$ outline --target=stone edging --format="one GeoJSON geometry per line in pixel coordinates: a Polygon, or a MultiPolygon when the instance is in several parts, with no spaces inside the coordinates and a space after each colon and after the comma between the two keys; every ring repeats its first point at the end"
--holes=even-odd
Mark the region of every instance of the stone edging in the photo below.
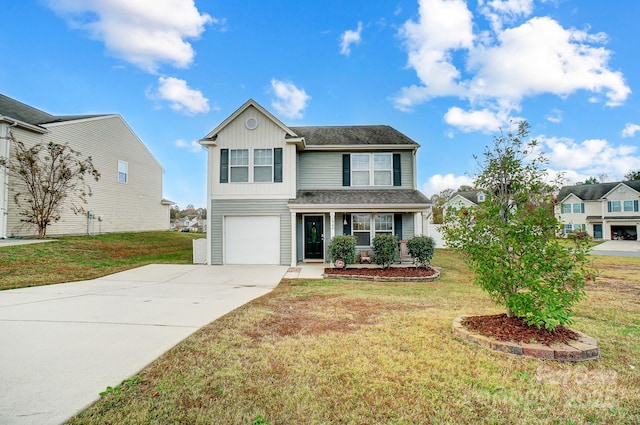
{"type": "Polygon", "coordinates": [[[512,342],[498,341],[482,335],[472,333],[462,325],[462,320],[468,316],[460,316],[453,320],[453,332],[460,338],[470,343],[476,344],[489,349],[510,354],[546,360],[565,361],[569,361],[574,362],[599,359],[600,353],[597,341],[593,338],[574,330],[579,336],[578,341],[571,341],[566,344],[554,344],[550,346],[534,343],[516,343],[512,342]]]}
{"type": "Polygon", "coordinates": [[[392,277],[376,276],[356,275],[340,274],[324,273],[323,277],[327,279],[354,280],[372,281],[389,282],[428,282],[436,280],[440,278],[440,272],[434,268],[434,274],[430,276],[424,277],[392,277]]]}

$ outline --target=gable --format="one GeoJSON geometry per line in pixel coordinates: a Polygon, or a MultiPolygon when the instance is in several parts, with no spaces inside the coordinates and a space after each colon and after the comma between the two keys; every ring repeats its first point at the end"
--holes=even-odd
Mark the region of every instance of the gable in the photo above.
{"type": "Polygon", "coordinates": [[[621,182],[614,187],[608,192],[603,195],[604,198],[613,199],[637,199],[640,194],[640,185],[633,185],[633,182],[626,182],[628,183],[621,182]],[[636,186],[636,188],[630,186],[636,186]]]}

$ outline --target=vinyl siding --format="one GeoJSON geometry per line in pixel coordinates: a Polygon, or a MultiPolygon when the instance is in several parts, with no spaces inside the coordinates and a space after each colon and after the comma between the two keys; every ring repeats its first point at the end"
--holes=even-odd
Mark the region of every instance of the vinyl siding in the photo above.
{"type": "Polygon", "coordinates": [[[280,215],[280,264],[288,266],[291,262],[291,215],[287,205],[287,200],[277,199],[249,200],[233,199],[212,199],[209,212],[211,243],[211,264],[219,265],[223,264],[224,258],[223,233],[223,217],[226,215],[254,215],[258,216],[263,215],[272,215],[276,214],[280,215]]]}
{"type": "MultiPolygon", "coordinates": [[[[120,116],[103,117],[49,126],[50,133],[41,136],[33,133],[13,128],[15,137],[29,145],[51,141],[62,144],[67,143],[84,157],[91,156],[94,165],[101,174],[100,181],[88,180],[94,196],[87,198],[88,203],[84,205],[85,210],[93,212],[95,219],[89,223],[89,232],[96,233],[159,230],[169,230],[169,207],[161,204],[162,196],[162,179],[163,171],[160,165],[120,116]],[[118,159],[128,162],[128,180],[126,184],[118,183],[118,159]],[[97,216],[102,216],[104,220],[98,221],[97,216]]],[[[87,215],[75,215],[65,207],[61,220],[48,227],[47,236],[87,233],[87,215]]],[[[15,182],[10,182],[8,233],[9,237],[37,235],[37,228],[21,223],[12,195],[19,189],[15,182]]]]}
{"type": "MultiPolygon", "coordinates": [[[[298,158],[297,177],[299,190],[312,190],[345,189],[342,185],[342,155],[350,152],[322,152],[309,151],[298,153],[298,158]]],[[[401,159],[401,175],[402,185],[395,187],[391,186],[386,187],[374,186],[378,189],[414,189],[413,155],[412,151],[400,151],[401,159]]]]}
{"type": "Polygon", "coordinates": [[[295,172],[296,150],[295,145],[285,143],[285,132],[254,107],[249,107],[234,120],[221,130],[215,142],[216,146],[209,147],[210,187],[213,195],[222,198],[227,198],[231,196],[244,197],[269,197],[278,196],[291,198],[295,197],[295,172]],[[283,148],[282,169],[282,182],[278,183],[220,183],[220,149],[247,149],[252,150],[256,148],[283,148]],[[250,116],[258,121],[258,127],[252,131],[246,128],[245,123],[250,116]]]}

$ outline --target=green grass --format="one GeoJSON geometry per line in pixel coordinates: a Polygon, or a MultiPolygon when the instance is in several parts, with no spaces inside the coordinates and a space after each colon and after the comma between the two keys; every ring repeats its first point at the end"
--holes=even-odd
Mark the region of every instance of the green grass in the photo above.
{"type": "Polygon", "coordinates": [[[601,360],[575,364],[538,361],[491,351],[459,341],[451,332],[451,321],[461,314],[489,314],[500,312],[477,287],[471,286],[469,272],[458,256],[447,250],[438,250],[432,264],[442,267],[442,279],[431,283],[384,283],[326,280],[285,280],[272,292],[209,324],[116,388],[107,389],[99,401],[69,422],[73,424],[381,424],[630,424],[640,423],[640,345],[637,332],[640,326],[640,259],[613,257],[595,258],[594,263],[600,271],[600,279],[588,287],[589,298],[577,305],[574,328],[595,337],[601,345],[601,360]]]}
{"type": "Polygon", "coordinates": [[[192,240],[205,235],[165,231],[157,232],[127,233],[86,236],[62,237],[54,241],[44,243],[0,247],[0,289],[8,289],[90,279],[125,270],[153,263],[171,263],[188,264],[192,263],[192,240]]]}

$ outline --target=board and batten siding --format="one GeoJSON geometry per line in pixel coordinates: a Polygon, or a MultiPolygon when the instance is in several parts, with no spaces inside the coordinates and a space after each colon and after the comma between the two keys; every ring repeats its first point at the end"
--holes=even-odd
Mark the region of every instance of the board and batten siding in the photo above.
{"type": "MultiPolygon", "coordinates": [[[[294,144],[285,143],[285,131],[257,109],[252,106],[244,111],[218,133],[215,142],[216,146],[208,147],[209,180],[210,188],[212,197],[224,198],[235,197],[273,197],[294,198],[296,185],[295,167],[296,159],[296,148],[294,144]],[[282,182],[276,183],[241,183],[220,183],[220,163],[221,149],[247,149],[251,151],[257,148],[283,148],[282,169],[282,182]],[[245,124],[248,118],[255,118],[259,125],[253,130],[248,129],[245,124]]],[[[251,170],[253,155],[250,153],[250,176],[253,170],[251,170]]]]}
{"type": "Polygon", "coordinates": [[[254,199],[212,199],[211,202],[209,212],[211,243],[211,264],[216,265],[224,264],[224,216],[253,216],[276,215],[280,215],[280,265],[290,265],[291,261],[291,216],[286,199],[262,199],[258,200],[254,199]]]}
{"type": "MultiPolygon", "coordinates": [[[[101,175],[98,182],[92,179],[87,180],[93,194],[82,207],[87,211],[92,211],[95,219],[88,221],[86,215],[76,215],[65,207],[59,221],[50,225],[47,231],[47,236],[75,234],[123,232],[134,231],[169,230],[169,205],[162,205],[162,187],[163,169],[146,147],[138,138],[119,115],[106,116],[54,124],[46,126],[50,133],[40,135],[17,129],[12,129],[14,136],[29,146],[40,142],[45,143],[50,141],[60,144],[67,143],[84,157],[90,156],[94,165],[101,175]],[[118,183],[118,159],[128,162],[128,183],[118,183]],[[100,222],[98,216],[103,218],[100,222]]],[[[21,223],[12,194],[19,189],[15,181],[10,183],[10,201],[8,223],[8,236],[13,237],[37,235],[37,228],[21,223]]]]}
{"type": "MultiPolygon", "coordinates": [[[[298,153],[298,165],[297,170],[298,190],[318,190],[341,189],[345,188],[342,184],[342,156],[348,152],[305,151],[298,153]]],[[[399,151],[401,158],[401,186],[392,187],[376,186],[375,189],[414,189],[413,155],[413,151],[399,151]]]]}

